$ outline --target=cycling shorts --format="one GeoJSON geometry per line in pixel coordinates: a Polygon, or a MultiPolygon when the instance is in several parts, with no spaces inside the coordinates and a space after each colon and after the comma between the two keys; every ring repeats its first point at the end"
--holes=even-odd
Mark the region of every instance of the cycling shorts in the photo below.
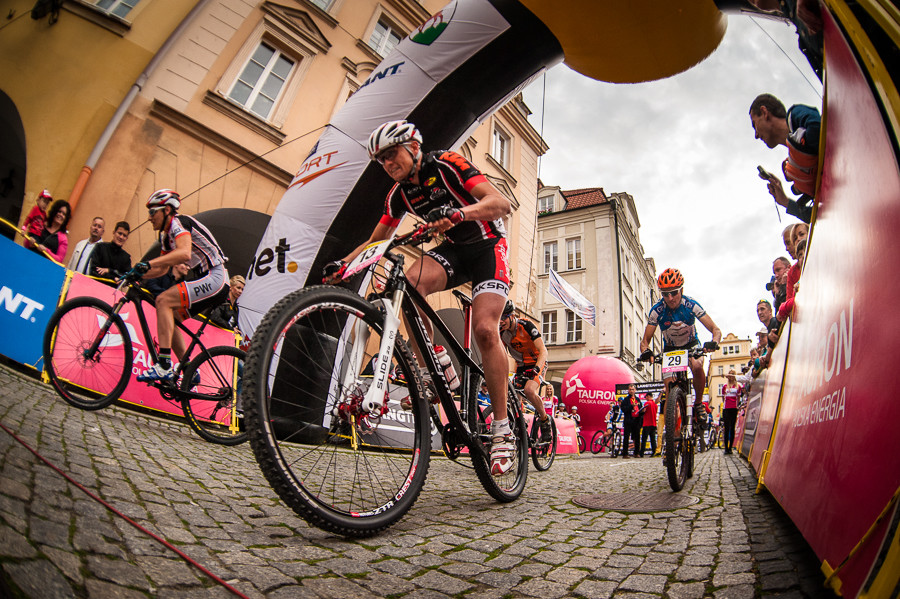
{"type": "Polygon", "coordinates": [[[175,286],[181,302],[179,313],[182,319],[186,319],[201,312],[206,309],[214,307],[225,301],[230,290],[228,283],[228,274],[224,265],[216,265],[197,279],[192,281],[183,281],[175,286]]]}
{"type": "Polygon", "coordinates": [[[507,238],[494,238],[466,244],[455,244],[446,241],[425,254],[440,264],[447,276],[447,289],[451,289],[471,281],[473,292],[473,298],[482,293],[494,293],[506,298],[510,288],[507,238]]]}
{"type": "MultiPolygon", "coordinates": [[[[537,369],[535,364],[528,365],[524,364],[518,364],[516,370],[515,379],[520,381],[519,376],[524,374],[525,371],[531,369],[537,369]]],[[[546,363],[544,368],[540,371],[533,377],[527,380],[532,380],[541,385],[543,375],[547,367],[546,363]]]]}

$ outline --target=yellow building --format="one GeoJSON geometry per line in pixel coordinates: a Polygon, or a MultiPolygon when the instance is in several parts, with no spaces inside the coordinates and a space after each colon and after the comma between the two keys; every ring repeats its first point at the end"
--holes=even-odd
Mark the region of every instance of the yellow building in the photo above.
{"type": "Polygon", "coordinates": [[[707,374],[707,384],[710,400],[710,406],[716,419],[721,416],[722,396],[722,389],[727,383],[726,376],[730,370],[734,370],[737,375],[741,374],[742,367],[746,365],[750,358],[750,350],[753,344],[749,338],[742,339],[729,332],[719,343],[719,350],[709,355],[709,366],[707,374]]]}
{"type": "MultiPolygon", "coordinates": [[[[109,124],[149,64],[165,49],[166,41],[187,18],[196,4],[197,0],[75,0],[64,2],[59,12],[34,19],[35,0],[12,0],[4,3],[3,13],[7,18],[0,31],[0,216],[16,225],[25,217],[42,189],[48,188],[55,198],[70,199],[85,168],[109,124]]],[[[81,220],[71,234],[76,240],[87,236],[88,220],[81,220]]]]}

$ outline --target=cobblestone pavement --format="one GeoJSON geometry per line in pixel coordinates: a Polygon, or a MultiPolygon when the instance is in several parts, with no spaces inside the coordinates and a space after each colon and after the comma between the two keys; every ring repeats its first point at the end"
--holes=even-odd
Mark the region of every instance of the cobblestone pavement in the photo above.
{"type": "MultiPolygon", "coordinates": [[[[518,501],[501,506],[486,495],[472,472],[443,458],[433,460],[423,493],[407,516],[381,536],[349,541],[309,526],[278,500],[257,467],[248,444],[229,449],[205,443],[180,423],[159,421],[118,407],[89,413],[67,406],[47,385],[0,365],[0,422],[50,461],[148,530],[161,536],[250,598],[415,598],[471,597],[481,599],[523,597],[646,598],[826,597],[816,557],[768,494],[755,494],[755,479],[743,458],[714,451],[698,455],[695,476],[682,491],[700,500],[692,506],[673,511],[633,514],[583,509],[571,500],[581,494],[669,491],[660,459],[610,459],[604,455],[562,456],[546,474],[530,470],[527,489],[518,501]]],[[[5,431],[0,431],[0,596],[39,598],[231,597],[235,596],[157,542],[104,508],[39,460],[5,431]]]]}

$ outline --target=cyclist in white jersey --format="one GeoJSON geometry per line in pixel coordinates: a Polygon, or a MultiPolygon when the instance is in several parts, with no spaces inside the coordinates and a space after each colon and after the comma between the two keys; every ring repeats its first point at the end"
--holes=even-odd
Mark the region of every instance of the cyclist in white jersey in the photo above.
{"type": "Polygon", "coordinates": [[[163,275],[172,267],[186,262],[196,275],[195,280],[180,282],[159,295],[156,301],[159,362],[136,377],[140,382],[169,381],[174,375],[171,354],[173,350],[179,359],[183,359],[187,347],[183,336],[175,334],[175,320],[181,321],[205,309],[222,303],[229,293],[228,274],[225,265],[226,259],[220,247],[208,229],[191,217],[177,214],[181,199],[176,192],[168,189],[162,189],[153,193],[148,200],[149,219],[155,231],[160,231],[161,255],[147,262],[139,262],[133,269],[144,278],[153,278],[163,275]]]}

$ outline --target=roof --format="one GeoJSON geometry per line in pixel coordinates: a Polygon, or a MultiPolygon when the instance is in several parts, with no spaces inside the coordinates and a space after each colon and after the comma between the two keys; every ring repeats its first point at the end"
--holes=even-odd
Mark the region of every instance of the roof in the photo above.
{"type": "Polygon", "coordinates": [[[609,201],[602,188],[583,188],[580,189],[561,191],[562,196],[566,199],[566,205],[565,210],[569,210],[579,208],[604,204],[609,201]]]}

